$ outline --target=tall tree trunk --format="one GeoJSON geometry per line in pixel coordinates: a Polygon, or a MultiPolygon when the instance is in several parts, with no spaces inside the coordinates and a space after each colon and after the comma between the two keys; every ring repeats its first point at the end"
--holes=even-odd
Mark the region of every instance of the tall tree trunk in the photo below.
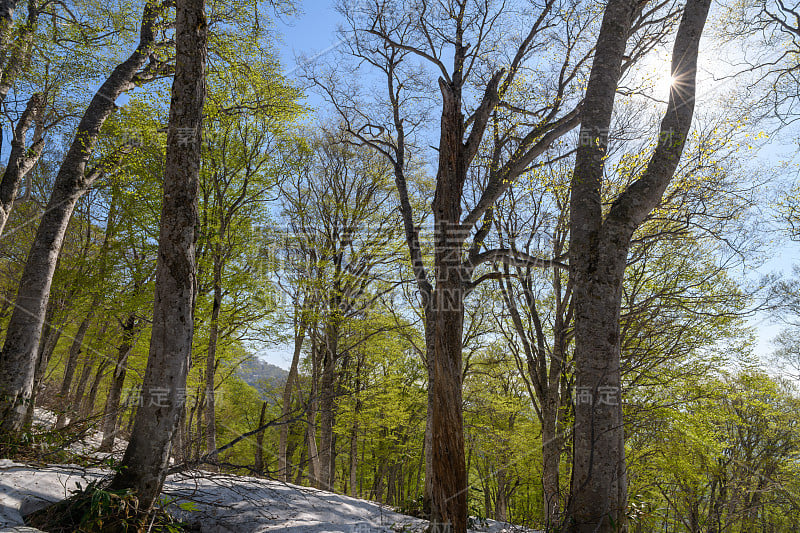
{"type": "Polygon", "coordinates": [[[353,394],[355,395],[355,402],[353,416],[353,421],[350,434],[349,459],[349,473],[350,495],[355,498],[357,494],[358,446],[358,438],[359,426],[358,421],[361,413],[362,403],[360,395],[361,385],[361,374],[363,359],[363,354],[359,352],[356,359],[353,394]]]}
{"type": "Polygon", "coordinates": [[[356,411],[356,417],[353,422],[351,429],[349,451],[349,473],[350,495],[354,498],[358,497],[356,488],[357,484],[358,451],[358,423],[357,418],[358,414],[356,411]]]}
{"type": "Polygon", "coordinates": [[[204,424],[205,402],[206,388],[205,386],[202,372],[201,371],[200,378],[199,392],[197,396],[198,400],[196,412],[196,419],[195,423],[196,427],[196,439],[193,439],[194,452],[193,457],[196,462],[202,456],[201,451],[204,447],[204,424]]]}
{"type": "Polygon", "coordinates": [[[573,465],[568,525],[571,532],[611,532],[615,524],[623,524],[626,504],[625,459],[620,405],[619,333],[618,318],[622,274],[618,258],[613,265],[599,265],[596,245],[602,221],[600,198],[602,170],[609,127],[627,41],[637,9],[636,0],[611,0],[606,7],[599,35],[584,104],[580,138],[598,139],[597,149],[589,142],[580,142],[571,191],[571,215],[570,274],[573,284],[573,299],[575,306],[575,326],[576,398],[573,445],[573,465]],[[606,394],[611,394],[610,401],[595,401],[601,390],[606,394]],[[592,280],[593,275],[600,267],[606,279],[592,280]]]}
{"type": "Polygon", "coordinates": [[[135,314],[131,313],[122,325],[122,340],[118,350],[117,358],[103,413],[102,426],[102,440],[99,451],[108,453],[112,451],[116,433],[120,402],[126,376],[128,358],[132,350],[137,322],[135,314]]]}
{"type": "Polygon", "coordinates": [[[563,374],[564,360],[566,356],[566,326],[562,313],[557,312],[554,323],[553,344],[553,350],[548,371],[548,380],[546,384],[546,396],[542,402],[542,442],[543,472],[542,479],[544,507],[544,516],[547,527],[556,527],[560,524],[561,512],[560,464],[564,441],[562,422],[565,399],[562,395],[561,386],[563,374]]]}
{"type": "Polygon", "coordinates": [[[554,527],[559,524],[560,510],[560,475],[559,470],[563,441],[558,422],[560,406],[559,398],[550,396],[547,400],[547,404],[542,406],[542,440],[543,470],[542,479],[545,520],[548,527],[554,527]]]}
{"type": "Polygon", "coordinates": [[[193,453],[193,441],[192,434],[193,430],[194,418],[196,411],[201,408],[201,395],[204,388],[200,386],[194,395],[194,400],[193,404],[186,414],[185,417],[185,458],[190,458],[195,461],[199,458],[199,455],[193,453]]]}
{"type": "Polygon", "coordinates": [[[154,307],[150,351],[142,387],[143,401],[137,412],[131,439],[122,461],[120,470],[111,483],[111,489],[132,488],[136,493],[142,510],[149,511],[160,494],[167,470],[173,436],[180,421],[185,400],[187,372],[189,368],[194,325],[193,316],[196,281],[195,250],[198,222],[199,171],[201,158],[201,123],[205,91],[206,25],[203,0],[178,0],[176,7],[176,62],[167,138],[163,202],[161,218],[154,307]],[[166,401],[157,401],[156,391],[169,390],[166,401]]]}
{"type": "Polygon", "coordinates": [[[134,87],[140,70],[148,60],[155,45],[155,29],[161,10],[166,9],[166,4],[155,5],[148,2],[143,11],[139,44],[135,52],[115,69],[96,92],[80,122],[75,136],[56,176],[52,192],[40,222],[21,277],[14,310],[7,328],[5,341],[0,357],[0,432],[17,433],[21,428],[32,392],[37,350],[47,306],[53,276],[68,224],[77,201],[104,171],[103,164],[87,174],[86,165],[94,150],[101,127],[116,107],[114,101],[125,91],[134,87]]]}
{"type": "MultiPolygon", "coordinates": [[[[467,478],[463,429],[462,382],[462,341],[464,310],[464,286],[469,279],[460,259],[465,237],[461,227],[461,197],[468,164],[464,150],[464,120],[461,111],[461,82],[459,72],[451,84],[439,79],[443,100],[436,188],[432,205],[435,224],[434,233],[434,260],[436,285],[433,293],[434,319],[432,450],[433,469],[431,503],[431,521],[449,526],[454,533],[465,533],[467,517],[467,478]]],[[[456,55],[463,54],[465,49],[458,49],[456,55]]]]}
{"type": "Polygon", "coordinates": [[[433,341],[435,329],[434,322],[434,314],[431,306],[425,310],[425,363],[428,381],[427,394],[426,424],[423,443],[425,472],[423,498],[423,514],[427,517],[431,516],[432,487],[433,475],[433,406],[435,401],[433,388],[434,376],[433,360],[434,356],[434,345],[433,341]]]}
{"type": "Polygon", "coordinates": [[[687,3],[676,35],[672,61],[672,75],[677,81],[671,89],[667,111],[661,125],[659,142],[643,174],[617,197],[604,220],[601,202],[603,167],[606,157],[607,137],[627,43],[633,21],[642,4],[636,0],[611,0],[607,5],[601,27],[583,106],[580,139],[571,186],[570,217],[571,239],[569,255],[575,318],[576,403],[575,407],[572,478],[567,527],[570,532],[606,532],[626,530],[627,489],[621,397],[620,353],[621,347],[619,321],[623,278],[630,241],[634,231],[659,202],[677,167],[693,116],[696,68],[699,43],[711,0],[694,0],[687,3]]]}
{"type": "MultiPolygon", "coordinates": [[[[333,435],[335,400],[335,382],[338,339],[339,333],[335,318],[328,317],[329,322],[326,326],[325,338],[322,348],[322,360],[320,394],[320,440],[319,457],[320,471],[318,475],[320,487],[326,490],[332,490],[332,473],[335,459],[333,448],[333,435]]],[[[338,312],[337,308],[332,313],[338,312]]]]}
{"type": "MultiPolygon", "coordinates": [[[[206,452],[211,463],[216,463],[217,459],[216,450],[216,425],[215,380],[217,361],[216,357],[219,329],[219,321],[222,299],[222,260],[219,245],[217,244],[214,255],[213,276],[213,298],[209,337],[208,351],[206,362],[205,422],[206,442],[206,452]]],[[[224,228],[219,231],[224,234],[224,228]]]]}
{"type": "Polygon", "coordinates": [[[306,327],[306,323],[301,311],[295,311],[299,313],[297,330],[295,333],[295,340],[292,360],[288,376],[283,390],[281,419],[282,423],[280,427],[278,458],[278,479],[285,482],[289,481],[291,467],[288,463],[287,453],[287,449],[289,425],[288,421],[291,405],[292,390],[294,386],[300,387],[298,379],[298,372],[299,360],[305,335],[306,327]]]}
{"type": "Polygon", "coordinates": [[[307,444],[309,463],[309,481],[314,487],[319,487],[319,477],[321,470],[320,461],[316,438],[316,420],[318,399],[319,365],[319,353],[320,349],[316,331],[312,338],[311,356],[312,360],[312,370],[311,389],[308,404],[307,444]]]}

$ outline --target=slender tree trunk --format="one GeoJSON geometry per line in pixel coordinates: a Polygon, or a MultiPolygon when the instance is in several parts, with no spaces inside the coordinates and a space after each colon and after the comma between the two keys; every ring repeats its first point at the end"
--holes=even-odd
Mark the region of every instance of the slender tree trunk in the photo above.
{"type": "Polygon", "coordinates": [[[185,406],[181,411],[180,418],[173,441],[172,450],[172,456],[175,463],[179,464],[184,463],[187,457],[186,450],[186,442],[185,421],[186,411],[185,406]]]}
{"type": "Polygon", "coordinates": [[[106,370],[109,365],[108,359],[102,358],[99,362],[92,384],[89,390],[89,394],[82,400],[79,416],[82,419],[88,419],[93,415],[97,394],[102,380],[105,376],[106,370]]]}
{"type": "MultiPolygon", "coordinates": [[[[297,465],[291,461],[296,450],[305,445],[302,441],[298,443],[297,439],[290,438],[286,448],[287,466],[287,476],[286,481],[291,482],[294,470],[296,468],[302,469],[302,465],[297,465]]],[[[296,408],[298,412],[302,410],[301,404],[296,404],[296,408]]]]}
{"type": "MultiPolygon", "coordinates": [[[[261,475],[265,470],[264,457],[264,438],[265,430],[261,430],[256,435],[256,443],[254,463],[254,470],[261,475]]],[[[264,426],[265,422],[266,409],[269,402],[264,401],[261,408],[258,427],[264,426]]]]}
{"type": "MultiPolygon", "coordinates": [[[[326,490],[332,490],[332,473],[334,464],[333,435],[335,400],[335,391],[334,393],[338,340],[339,332],[336,323],[328,323],[326,327],[324,343],[322,347],[322,359],[320,395],[320,442],[319,457],[320,471],[318,475],[320,487],[326,490]]],[[[337,319],[329,317],[329,322],[337,319]]]]}
{"type": "MultiPolygon", "coordinates": [[[[102,354],[92,349],[90,344],[91,354],[84,357],[80,378],[73,394],[70,398],[68,403],[70,411],[77,413],[77,420],[84,420],[82,406],[86,398],[85,390],[97,362],[101,367],[104,363],[102,354]]],[[[97,338],[102,338],[109,323],[105,322],[97,334],[97,338]]]]}
{"type": "Polygon", "coordinates": [[[206,23],[203,0],[178,0],[176,7],[176,64],[167,137],[163,203],[161,218],[153,320],[150,350],[142,388],[143,404],[137,411],[131,440],[123,458],[120,470],[111,483],[111,489],[131,488],[136,492],[142,510],[149,511],[160,494],[167,470],[173,436],[180,421],[186,395],[186,381],[190,362],[193,333],[193,313],[196,283],[195,249],[198,221],[199,172],[201,156],[201,122],[205,91],[206,23]],[[156,391],[168,390],[166,401],[157,401],[156,391]]]}
{"type": "Polygon", "coordinates": [[[559,523],[560,509],[560,490],[559,471],[561,452],[563,444],[563,440],[559,434],[557,421],[559,408],[558,398],[549,397],[546,405],[542,405],[542,440],[543,470],[542,479],[545,520],[548,527],[554,527],[559,523]]]}
{"type": "Polygon", "coordinates": [[[350,495],[354,498],[358,497],[357,490],[357,478],[358,456],[358,425],[357,418],[358,414],[356,411],[356,417],[351,428],[349,452],[349,473],[350,495]]]}
{"type": "Polygon", "coordinates": [[[206,388],[205,387],[202,372],[200,378],[201,385],[199,385],[198,402],[196,412],[196,419],[195,423],[196,427],[196,439],[193,440],[194,453],[193,458],[198,461],[201,455],[201,451],[204,447],[204,423],[205,401],[206,388]]]}
{"type": "Polygon", "coordinates": [[[58,429],[65,426],[67,414],[70,408],[70,391],[72,383],[82,349],[84,339],[92,320],[94,313],[94,306],[92,306],[79,327],[72,342],[67,360],[60,390],[57,397],[57,402],[59,406],[59,411],[55,427],[58,429]]]}
{"type": "Polygon", "coordinates": [[[554,325],[553,351],[548,371],[548,380],[546,384],[546,396],[542,402],[542,443],[543,473],[542,478],[545,522],[548,527],[555,527],[560,524],[561,510],[560,471],[560,463],[564,440],[561,422],[563,398],[561,392],[561,383],[563,375],[564,359],[566,355],[565,342],[565,325],[561,313],[557,313],[554,325]]]}
{"type": "Polygon", "coordinates": [[[199,455],[193,454],[193,440],[192,436],[194,419],[195,412],[200,408],[201,394],[202,391],[198,390],[194,396],[194,402],[192,406],[185,415],[185,437],[184,441],[185,445],[185,457],[196,461],[199,455]]]}
{"type": "Polygon", "coordinates": [[[206,452],[209,456],[209,461],[213,463],[217,462],[216,447],[216,431],[215,378],[217,361],[216,357],[219,327],[219,320],[222,298],[222,261],[220,254],[219,246],[217,246],[214,256],[213,275],[213,298],[209,337],[208,352],[206,360],[205,426],[206,438],[206,452]]]}
{"type": "Polygon", "coordinates": [[[352,497],[357,497],[358,442],[359,422],[358,424],[362,406],[362,402],[360,397],[361,383],[361,374],[363,354],[359,353],[356,358],[356,363],[354,384],[355,406],[354,404],[353,422],[351,427],[349,453],[349,474],[350,492],[352,497]]]}
{"type": "Polygon", "coordinates": [[[86,165],[94,150],[101,127],[116,106],[114,102],[119,95],[135,86],[136,75],[148,60],[155,44],[155,25],[164,6],[148,3],[144,9],[139,45],[134,53],[114,70],[97,91],[78,125],[77,131],[56,177],[51,195],[40,222],[21,277],[14,310],[7,328],[5,341],[0,357],[0,432],[17,433],[21,428],[32,392],[37,350],[47,307],[53,276],[68,224],[77,201],[103,172],[103,165],[86,174],[86,165]]]}
{"type": "Polygon", "coordinates": [[[127,370],[127,360],[133,348],[133,343],[137,321],[135,316],[132,312],[122,326],[122,341],[119,347],[117,358],[103,413],[102,426],[102,440],[99,451],[108,453],[112,451],[115,438],[121,397],[127,370]]]}
{"type": "Polygon", "coordinates": [[[88,382],[98,358],[95,354],[92,354],[84,358],[79,379],[74,392],[69,399],[68,404],[70,411],[76,414],[75,420],[81,419],[79,407],[83,399],[88,382]]]}
{"type": "Polygon", "coordinates": [[[309,460],[309,481],[314,487],[319,487],[319,481],[318,477],[321,471],[320,461],[316,438],[316,422],[318,395],[319,367],[319,352],[320,348],[316,333],[315,333],[312,339],[311,358],[312,356],[312,371],[311,388],[308,406],[307,445],[309,460]]]}
{"type": "Polygon", "coordinates": [[[300,456],[298,462],[298,467],[296,476],[294,480],[294,485],[301,485],[304,473],[306,459],[306,454],[308,449],[307,444],[308,444],[307,437],[308,433],[305,431],[304,445],[301,449],[300,456]]]}
{"type": "Polygon", "coordinates": [[[435,401],[433,388],[434,376],[433,360],[434,356],[434,345],[433,341],[435,328],[433,319],[434,315],[432,307],[425,310],[425,352],[426,358],[425,362],[428,380],[427,395],[426,423],[423,444],[425,473],[423,499],[423,513],[425,517],[431,517],[433,470],[433,406],[435,401]]]}
{"type": "Polygon", "coordinates": [[[21,184],[26,175],[31,171],[40,157],[44,147],[40,116],[45,105],[44,97],[36,92],[30,99],[14,130],[8,162],[0,182],[0,234],[2,234],[5,225],[9,217],[18,193],[21,184]],[[30,148],[26,148],[26,136],[34,121],[38,122],[33,142],[30,148]]]}
{"type": "Polygon", "coordinates": [[[287,449],[289,425],[288,419],[291,408],[292,389],[295,385],[299,390],[298,373],[299,360],[305,335],[306,327],[306,322],[302,316],[298,318],[299,323],[297,331],[295,333],[295,340],[293,356],[287,380],[284,386],[281,417],[282,423],[280,427],[278,458],[278,479],[287,482],[291,474],[287,456],[287,449]]]}

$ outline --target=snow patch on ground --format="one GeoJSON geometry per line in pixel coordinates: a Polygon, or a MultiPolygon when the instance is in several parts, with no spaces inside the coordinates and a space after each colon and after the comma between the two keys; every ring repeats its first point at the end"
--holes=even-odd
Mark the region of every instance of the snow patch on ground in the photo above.
{"type": "MultiPolygon", "coordinates": [[[[168,476],[162,496],[169,502],[172,512],[204,533],[255,532],[280,531],[290,533],[383,533],[398,532],[421,533],[427,525],[426,521],[397,513],[387,506],[315,489],[258,478],[195,471],[168,476]]],[[[108,471],[68,465],[35,466],[0,460],[0,528],[23,526],[22,516],[64,498],[80,483],[84,485],[105,475],[108,471]]],[[[485,526],[470,531],[496,533],[518,531],[532,531],[489,520],[485,526]]]]}
{"type": "MultiPolygon", "coordinates": [[[[427,521],[394,512],[389,506],[311,488],[266,479],[215,473],[199,470],[170,475],[167,479],[162,495],[171,513],[203,533],[239,533],[280,531],[290,533],[421,533],[428,525],[427,521]]],[[[22,464],[0,458],[0,533],[18,533],[39,531],[25,526],[22,517],[67,497],[80,484],[84,486],[111,473],[108,469],[66,465],[22,464]]],[[[108,458],[109,454],[100,454],[95,451],[100,446],[101,434],[90,431],[69,447],[74,453],[99,459],[108,458]]],[[[469,531],[476,533],[537,533],[533,530],[489,520],[469,531]]],[[[34,424],[45,429],[55,424],[55,414],[36,408],[34,424]]],[[[127,442],[117,439],[112,456],[120,458],[127,442]]]]}

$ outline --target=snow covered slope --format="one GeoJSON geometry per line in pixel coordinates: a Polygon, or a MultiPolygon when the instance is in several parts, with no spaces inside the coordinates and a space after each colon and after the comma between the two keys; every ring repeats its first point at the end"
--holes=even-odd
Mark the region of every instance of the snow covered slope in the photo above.
{"type": "MultiPolygon", "coordinates": [[[[203,533],[260,532],[280,531],[290,533],[359,533],[420,532],[428,525],[426,521],[393,512],[389,507],[374,502],[352,498],[324,491],[258,478],[217,474],[205,470],[169,476],[162,495],[171,503],[171,511],[203,533]]],[[[16,531],[10,528],[23,525],[22,516],[66,497],[79,481],[83,485],[104,475],[106,471],[69,465],[26,465],[0,459],[0,532],[16,531]]],[[[484,526],[476,526],[473,532],[533,532],[521,528],[489,520],[484,526]]]]}

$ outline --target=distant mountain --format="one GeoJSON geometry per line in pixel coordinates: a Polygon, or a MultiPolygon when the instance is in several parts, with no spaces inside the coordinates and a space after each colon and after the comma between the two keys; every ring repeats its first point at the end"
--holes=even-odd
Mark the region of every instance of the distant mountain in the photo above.
{"type": "Polygon", "coordinates": [[[244,363],[240,366],[237,373],[241,379],[258,390],[262,390],[266,387],[282,388],[288,377],[288,371],[259,359],[255,358],[244,363]]]}

